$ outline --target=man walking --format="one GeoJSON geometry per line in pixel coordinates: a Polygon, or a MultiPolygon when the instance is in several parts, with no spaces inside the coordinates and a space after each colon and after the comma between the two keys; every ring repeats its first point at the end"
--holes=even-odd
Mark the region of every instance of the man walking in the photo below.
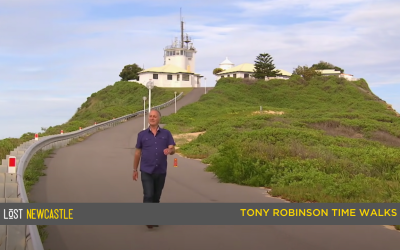
{"type": "MultiPolygon", "coordinates": [[[[143,203],[159,203],[162,192],[165,182],[167,170],[167,156],[175,154],[175,142],[170,131],[159,127],[159,123],[161,118],[161,114],[157,109],[152,109],[149,114],[149,128],[138,133],[136,148],[134,159],[133,179],[135,182],[138,178],[138,166],[140,161],[140,168],[143,191],[143,203]]],[[[147,228],[152,228],[154,227],[148,224],[147,228]]]]}

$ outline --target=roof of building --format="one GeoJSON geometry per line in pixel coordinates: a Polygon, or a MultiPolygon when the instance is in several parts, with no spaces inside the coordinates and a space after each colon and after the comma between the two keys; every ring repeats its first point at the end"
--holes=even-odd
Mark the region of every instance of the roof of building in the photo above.
{"type": "Polygon", "coordinates": [[[184,69],[179,67],[172,64],[168,64],[160,67],[153,67],[148,69],[142,70],[144,71],[139,72],[139,74],[142,73],[150,72],[161,73],[186,73],[193,74],[193,72],[188,72],[188,71],[184,69]]]}
{"type": "Polygon", "coordinates": [[[234,67],[230,68],[219,73],[218,74],[218,75],[221,74],[237,72],[253,72],[254,66],[253,64],[245,63],[234,67]]]}
{"type": "MultiPolygon", "coordinates": [[[[218,75],[227,74],[225,73],[243,72],[254,72],[254,64],[246,63],[244,63],[226,70],[223,71],[217,74],[218,75]]],[[[281,74],[287,76],[291,76],[292,74],[286,71],[281,69],[276,69],[280,71],[279,74],[281,74]]]]}
{"type": "Polygon", "coordinates": [[[228,58],[227,56],[226,58],[222,63],[221,61],[220,65],[233,65],[233,64],[228,58]]]}

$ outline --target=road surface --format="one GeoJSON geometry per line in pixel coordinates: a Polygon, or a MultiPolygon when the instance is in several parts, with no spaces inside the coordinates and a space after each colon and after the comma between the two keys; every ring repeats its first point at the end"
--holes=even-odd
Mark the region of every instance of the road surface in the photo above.
{"type": "MultiPolygon", "coordinates": [[[[380,226],[218,226],[163,226],[149,231],[145,226],[48,226],[49,236],[44,245],[45,250],[83,250],[92,249],[101,250],[116,249],[158,250],[162,249],[181,250],[203,250],[208,249],[231,250],[259,250],[263,249],[284,250],[355,250],[400,249],[400,233],[380,226]]],[[[37,202],[142,202],[142,188],[140,180],[135,183],[132,179],[133,155],[137,132],[143,129],[143,117],[137,117],[125,123],[95,134],[82,142],[56,151],[53,157],[46,160],[47,176],[42,177],[32,190],[30,199],[37,202]]],[[[160,202],[285,202],[279,199],[267,197],[263,189],[221,183],[210,173],[204,171],[205,165],[198,161],[175,156],[169,156],[169,167],[166,184],[160,202]],[[173,168],[173,160],[178,157],[178,168],[173,168]]],[[[195,89],[176,104],[178,109],[185,105],[197,101],[204,92],[204,89],[195,89]]],[[[162,110],[162,116],[174,113],[174,105],[162,110]]]]}

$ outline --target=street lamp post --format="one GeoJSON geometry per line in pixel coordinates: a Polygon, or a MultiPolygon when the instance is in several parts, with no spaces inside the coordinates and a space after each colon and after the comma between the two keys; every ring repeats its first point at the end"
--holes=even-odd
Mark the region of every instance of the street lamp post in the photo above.
{"type": "Polygon", "coordinates": [[[143,96],[144,105],[144,125],[143,130],[145,130],[145,122],[146,118],[145,117],[146,117],[145,110],[146,112],[145,104],[146,98],[147,100],[146,96],[143,96]]]}
{"type": "Polygon", "coordinates": [[[205,83],[205,95],[206,93],[206,77],[204,77],[205,83]]]}
{"type": "Polygon", "coordinates": [[[175,92],[175,114],[176,112],[176,96],[177,92],[175,90],[174,94],[175,92]]]}
{"type": "Polygon", "coordinates": [[[153,89],[154,85],[153,81],[151,80],[149,80],[146,85],[146,86],[149,90],[149,113],[150,115],[151,107],[151,90],[153,89]]]}

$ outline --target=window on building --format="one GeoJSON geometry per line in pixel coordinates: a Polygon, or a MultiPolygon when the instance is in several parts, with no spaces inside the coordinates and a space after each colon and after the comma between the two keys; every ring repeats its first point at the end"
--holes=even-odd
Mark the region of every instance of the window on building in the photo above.
{"type": "Polygon", "coordinates": [[[180,55],[183,55],[183,50],[179,51],[181,52],[180,55]]]}
{"type": "Polygon", "coordinates": [[[228,77],[230,77],[229,73],[227,76],[228,77]]]}
{"type": "Polygon", "coordinates": [[[236,78],[236,74],[233,74],[233,77],[236,78]]]}
{"type": "Polygon", "coordinates": [[[153,74],[153,79],[158,79],[158,74],[153,74]]]}
{"type": "Polygon", "coordinates": [[[249,74],[244,74],[244,78],[249,78],[249,74]]]}
{"type": "Polygon", "coordinates": [[[187,57],[192,57],[192,52],[187,52],[187,57]]]}
{"type": "Polygon", "coordinates": [[[222,78],[224,78],[223,74],[221,77],[222,78]]]}
{"type": "Polygon", "coordinates": [[[167,75],[167,80],[172,80],[172,75],[167,75]]]}
{"type": "Polygon", "coordinates": [[[185,81],[189,81],[189,74],[183,74],[182,76],[182,80],[185,81]]]}
{"type": "Polygon", "coordinates": [[[175,51],[173,51],[173,55],[175,55],[175,51]]]}
{"type": "Polygon", "coordinates": [[[180,75],[178,73],[177,77],[177,81],[180,81],[180,75]]]}

